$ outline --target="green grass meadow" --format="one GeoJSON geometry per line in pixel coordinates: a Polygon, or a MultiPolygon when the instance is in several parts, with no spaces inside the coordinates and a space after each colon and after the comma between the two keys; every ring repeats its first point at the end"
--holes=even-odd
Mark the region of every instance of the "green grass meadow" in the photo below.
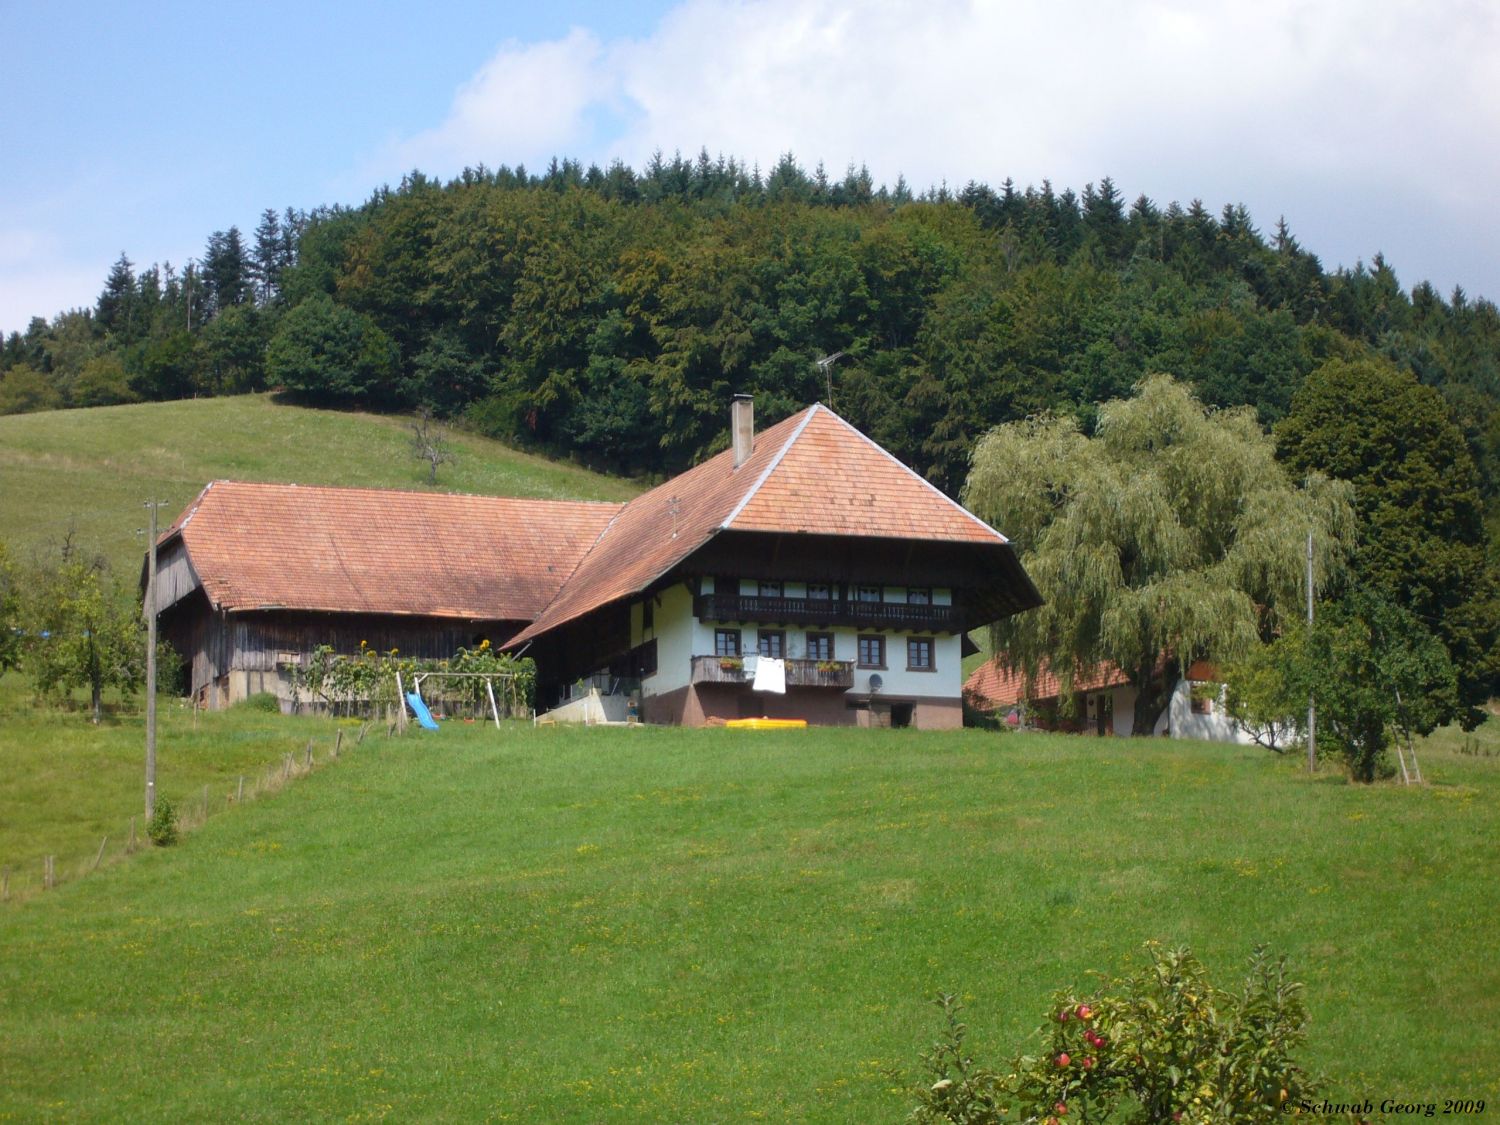
{"type": "MultiPolygon", "coordinates": [[[[1500,762],[1435,742],[1424,753],[1427,787],[1351,787],[1330,767],[1314,779],[1259,750],[1174,742],[966,732],[508,728],[448,724],[436,735],[379,736],[272,795],[216,814],[173,849],[149,850],[0,909],[0,1120],[900,1121],[911,1105],[891,1069],[916,1077],[915,1058],[938,1030],[935,991],[963,994],[976,1052],[994,1060],[1026,1044],[1055,988],[1137,961],[1144,940],[1192,944],[1221,984],[1234,984],[1250,947],[1262,941],[1289,955],[1313,1013],[1308,1060],[1349,1097],[1500,1098],[1500,972],[1493,929],[1500,907],[1493,858],[1500,811],[1500,762]]],[[[59,809],[41,791],[82,792],[91,774],[140,764],[121,727],[46,748],[61,772],[5,815],[38,828],[59,809]]],[[[243,713],[203,716],[195,744],[177,712],[162,748],[163,771],[261,737],[243,713]]],[[[266,737],[296,744],[331,727],[269,716],[266,737]]]]}
{"type": "MultiPolygon", "coordinates": [[[[123,573],[134,575],[144,551],[144,539],[134,534],[149,518],[140,505],[150,497],[166,501],[161,519],[169,522],[213,478],[410,489],[427,489],[428,465],[412,457],[406,418],[300,408],[281,404],[265,394],[0,416],[0,536],[22,555],[43,544],[56,544],[72,529],[78,542],[105,555],[123,573]]],[[[436,488],[440,491],[565,499],[627,500],[639,490],[631,483],[516,451],[500,443],[460,432],[449,435],[458,460],[440,468],[436,488]]]]}

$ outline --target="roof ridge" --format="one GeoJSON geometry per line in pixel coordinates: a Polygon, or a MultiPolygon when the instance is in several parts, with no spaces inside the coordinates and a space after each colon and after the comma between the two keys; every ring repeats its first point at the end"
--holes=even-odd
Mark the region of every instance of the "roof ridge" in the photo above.
{"type": "Polygon", "coordinates": [[[828,414],[856,436],[869,445],[942,500],[957,510],[984,530],[999,539],[1002,543],[1009,544],[1010,540],[1003,534],[949,496],[867,435],[863,433],[831,409],[822,407],[828,414]]]}
{"type": "Polygon", "coordinates": [[[753,498],[798,439],[813,417],[821,410],[828,410],[820,403],[816,402],[806,410],[803,419],[796,426],[783,445],[747,492],[720,524],[718,530],[727,530],[736,518],[753,498]]]}
{"type": "Polygon", "coordinates": [[[174,533],[180,535],[196,515],[209,491],[217,484],[225,482],[217,480],[212,480],[205,485],[189,505],[186,512],[179,521],[175,521],[158,539],[158,543],[174,533]]]}
{"type": "Polygon", "coordinates": [[[310,484],[299,482],[242,480],[226,478],[218,478],[205,487],[204,491],[216,484],[262,488],[331,491],[349,493],[368,493],[389,495],[505,501],[519,501],[533,503],[582,504],[621,508],[630,501],[595,500],[534,496],[511,496],[486,493],[443,491],[362,485],[310,484]]]}

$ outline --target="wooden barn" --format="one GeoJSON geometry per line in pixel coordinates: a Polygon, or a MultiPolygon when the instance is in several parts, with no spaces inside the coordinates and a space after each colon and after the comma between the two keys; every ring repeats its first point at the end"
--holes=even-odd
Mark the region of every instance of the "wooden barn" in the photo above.
{"type": "Polygon", "coordinates": [[[421,658],[446,658],[487,638],[498,648],[538,616],[620,508],[618,504],[532,500],[380,490],[216,481],[207,486],[159,539],[157,601],[161,633],[186,660],[189,691],[204,707],[219,708],[261,691],[291,702],[294,670],[321,644],[348,655],[368,646],[421,658]]]}

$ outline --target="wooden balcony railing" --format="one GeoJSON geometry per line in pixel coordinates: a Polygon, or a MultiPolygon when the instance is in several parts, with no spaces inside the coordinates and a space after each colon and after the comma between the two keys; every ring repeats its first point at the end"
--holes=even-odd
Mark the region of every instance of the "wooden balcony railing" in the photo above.
{"type": "MultiPolygon", "coordinates": [[[[821,661],[805,659],[787,659],[785,664],[787,687],[820,687],[848,689],[853,686],[853,663],[848,661],[821,661]]],[[[753,678],[746,672],[742,659],[712,656],[692,656],[691,683],[749,684],[753,678]]]]}
{"type": "Polygon", "coordinates": [[[746,596],[716,593],[698,596],[695,601],[695,613],[699,620],[725,622],[737,621],[803,625],[847,625],[905,630],[952,631],[959,627],[959,615],[956,606],[828,599],[746,596]]]}

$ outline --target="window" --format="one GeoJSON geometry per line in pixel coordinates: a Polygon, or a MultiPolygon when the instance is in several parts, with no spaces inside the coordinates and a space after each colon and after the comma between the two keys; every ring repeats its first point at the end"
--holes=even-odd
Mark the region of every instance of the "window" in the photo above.
{"type": "Polygon", "coordinates": [[[857,588],[857,600],[861,602],[878,602],[882,601],[882,588],[877,585],[862,585],[857,588]]]}
{"type": "Polygon", "coordinates": [[[715,655],[721,657],[737,657],[741,655],[741,635],[739,630],[719,629],[715,631],[715,655]]]}
{"type": "Polygon", "coordinates": [[[758,596],[764,598],[779,598],[783,596],[783,583],[779,581],[771,581],[761,580],[758,586],[758,596]]]}
{"type": "Polygon", "coordinates": [[[832,590],[830,585],[825,583],[809,583],[807,587],[807,598],[811,600],[831,600],[832,596],[832,590]]]}
{"type": "Polygon", "coordinates": [[[931,588],[926,588],[910,587],[907,592],[907,604],[928,605],[932,604],[932,593],[931,588]]]}
{"type": "Polygon", "coordinates": [[[860,635],[858,639],[858,659],[860,667],[875,668],[885,668],[885,637],[876,635],[860,635]]]}
{"type": "Polygon", "coordinates": [[[654,598],[648,598],[643,602],[642,615],[642,625],[643,631],[648,631],[654,629],[654,598]]]}
{"type": "Polygon", "coordinates": [[[806,634],[807,659],[819,661],[829,661],[834,659],[834,641],[832,633],[820,633],[810,632],[806,634]]]}
{"type": "Polygon", "coordinates": [[[757,648],[759,655],[771,658],[782,658],[785,650],[785,635],[783,630],[758,630],[757,648]]]}
{"type": "Polygon", "coordinates": [[[934,643],[931,637],[912,637],[907,639],[907,665],[909,671],[934,671],[934,643]]]}

